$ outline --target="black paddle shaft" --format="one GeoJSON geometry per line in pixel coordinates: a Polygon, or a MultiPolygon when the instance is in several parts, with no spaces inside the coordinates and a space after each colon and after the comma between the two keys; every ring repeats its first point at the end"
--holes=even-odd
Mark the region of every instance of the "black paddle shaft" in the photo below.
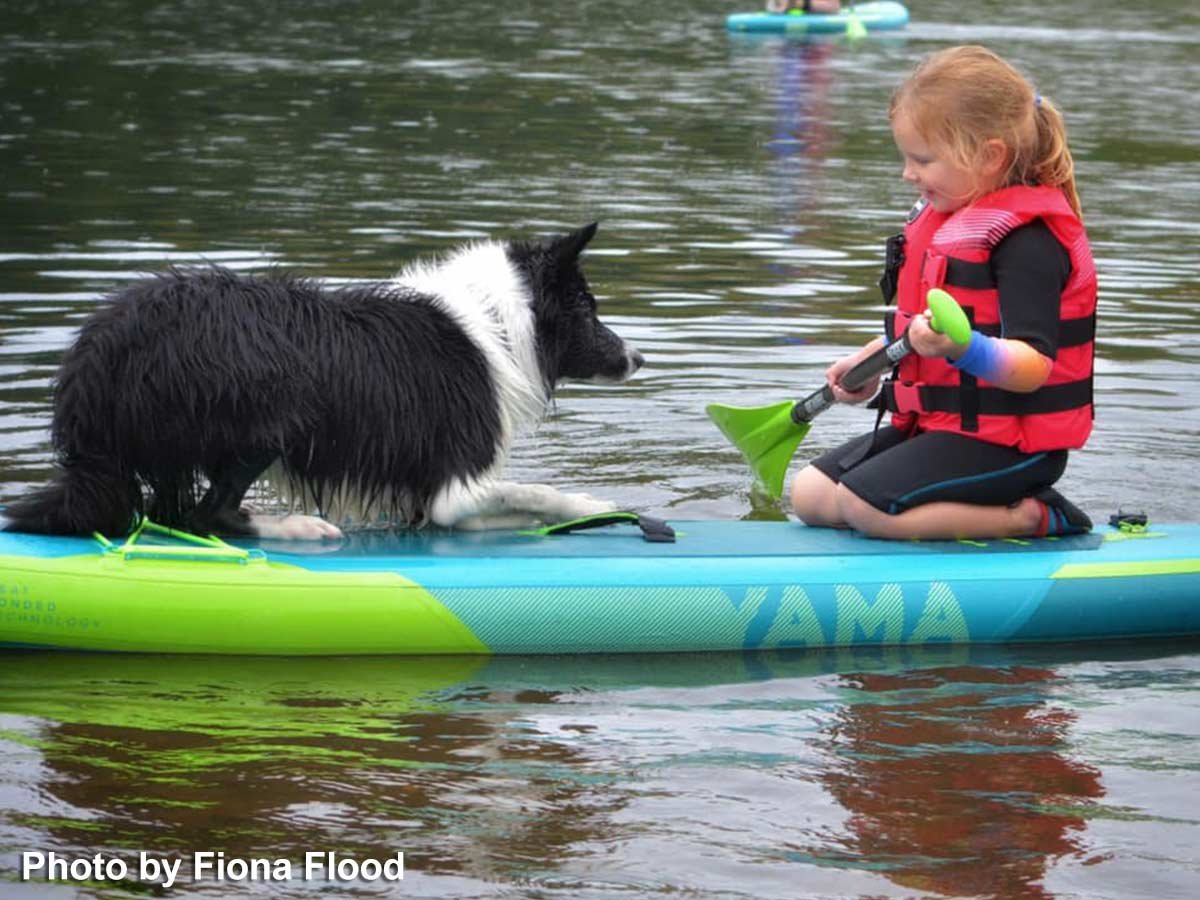
{"type": "MultiPolygon", "coordinates": [[[[884,373],[913,351],[906,331],[900,338],[874,352],[847,372],[841,380],[842,387],[848,391],[856,391],[874,378],[884,373]]],[[[818,414],[834,404],[835,398],[831,387],[827,384],[820,389],[814,392],[804,399],[795,403],[791,412],[792,420],[798,424],[809,422],[818,414]]]]}

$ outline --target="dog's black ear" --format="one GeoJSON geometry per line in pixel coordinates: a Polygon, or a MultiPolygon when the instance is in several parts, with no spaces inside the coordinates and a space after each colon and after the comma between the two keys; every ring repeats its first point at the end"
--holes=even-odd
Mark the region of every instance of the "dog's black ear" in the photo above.
{"type": "Polygon", "coordinates": [[[581,253],[594,236],[598,227],[598,222],[593,222],[566,235],[555,242],[555,249],[560,260],[565,262],[574,261],[581,253]]]}

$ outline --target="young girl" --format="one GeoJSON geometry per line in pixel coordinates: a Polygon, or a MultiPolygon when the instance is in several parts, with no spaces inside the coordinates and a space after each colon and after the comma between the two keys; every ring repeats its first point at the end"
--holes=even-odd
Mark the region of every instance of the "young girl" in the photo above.
{"type": "MultiPolygon", "coordinates": [[[[920,194],[903,234],[888,241],[888,263],[881,283],[887,302],[897,301],[885,324],[889,339],[908,328],[914,350],[879,394],[878,406],[892,413],[891,422],[817,458],[794,477],[790,494],[796,514],[808,525],[852,528],[874,537],[905,539],[1000,538],[1084,532],[1092,527],[1089,518],[1050,487],[1065,469],[1068,450],[1082,447],[1092,428],[1092,383],[1096,288],[1095,268],[1080,216],[1072,162],[1061,114],[1012,67],[986,48],[963,45],[927,57],[893,95],[889,113],[894,138],[904,160],[903,176],[920,194]],[[970,317],[974,330],[965,349],[930,328],[925,295],[934,286],[950,291],[970,317]]],[[[857,404],[875,394],[879,382],[852,393],[839,380],[857,362],[884,343],[882,336],[831,366],[825,374],[838,401],[857,404]]]]}

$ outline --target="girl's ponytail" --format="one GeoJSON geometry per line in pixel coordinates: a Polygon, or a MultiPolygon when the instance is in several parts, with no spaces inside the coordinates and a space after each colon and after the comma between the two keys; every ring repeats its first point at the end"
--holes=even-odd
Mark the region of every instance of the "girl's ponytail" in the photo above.
{"type": "Polygon", "coordinates": [[[1076,215],[1082,218],[1080,201],[1075,181],[1073,157],[1068,144],[1065,123],[1060,112],[1049,100],[1039,95],[1034,96],[1034,117],[1037,136],[1030,159],[1025,170],[1019,178],[1020,182],[1060,187],[1076,215]]]}

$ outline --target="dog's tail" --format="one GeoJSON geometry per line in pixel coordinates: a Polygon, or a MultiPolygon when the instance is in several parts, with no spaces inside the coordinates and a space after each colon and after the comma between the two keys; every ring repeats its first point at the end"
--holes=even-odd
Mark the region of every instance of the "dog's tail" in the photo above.
{"type": "MultiPolygon", "coordinates": [[[[131,354],[129,347],[141,347],[152,339],[145,334],[154,321],[155,308],[134,306],[135,297],[124,303],[119,295],[116,301],[99,309],[84,325],[74,343],[66,351],[53,385],[53,415],[51,439],[56,465],[51,481],[8,503],[3,512],[4,530],[59,535],[126,534],[144,507],[137,473],[128,461],[132,457],[124,445],[132,429],[119,413],[118,403],[139,381],[122,375],[145,355],[145,350],[131,354]]],[[[126,290],[148,292],[142,282],[126,290]]]]}
{"type": "Polygon", "coordinates": [[[132,528],[141,512],[142,498],[137,482],[128,472],[116,471],[113,466],[90,462],[86,465],[63,465],[50,482],[9,503],[3,511],[4,530],[55,535],[89,535],[96,531],[110,535],[123,535],[132,528]]]}

